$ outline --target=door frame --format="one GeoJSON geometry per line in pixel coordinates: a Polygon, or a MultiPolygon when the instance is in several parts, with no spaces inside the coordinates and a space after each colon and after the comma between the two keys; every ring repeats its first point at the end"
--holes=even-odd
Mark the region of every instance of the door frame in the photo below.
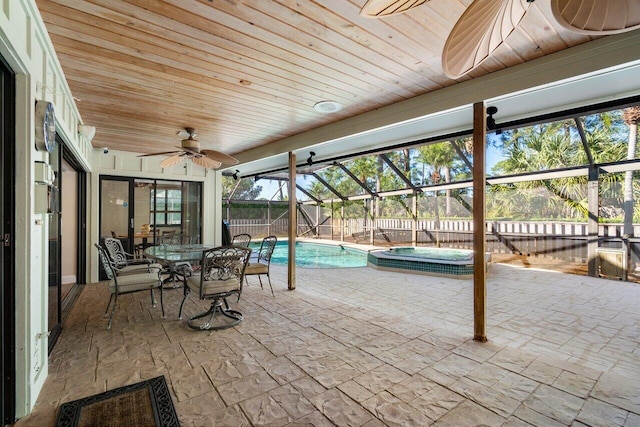
{"type": "Polygon", "coordinates": [[[15,107],[16,99],[15,74],[0,55],[0,93],[1,97],[0,118],[0,165],[2,172],[0,179],[0,200],[2,204],[0,219],[2,226],[2,241],[0,247],[0,333],[2,333],[0,357],[1,384],[0,393],[3,397],[0,406],[0,418],[2,425],[15,423],[16,405],[16,391],[15,344],[16,340],[15,327],[16,322],[15,315],[16,310],[15,293],[15,146],[15,107]]]}

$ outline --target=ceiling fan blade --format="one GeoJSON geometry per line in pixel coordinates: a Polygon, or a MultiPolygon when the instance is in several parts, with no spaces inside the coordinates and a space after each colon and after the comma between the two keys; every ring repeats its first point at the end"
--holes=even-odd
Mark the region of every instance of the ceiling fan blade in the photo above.
{"type": "Polygon", "coordinates": [[[163,168],[167,168],[182,162],[185,158],[184,154],[179,154],[168,158],[164,160],[159,165],[163,168]]]}
{"type": "Polygon", "coordinates": [[[229,165],[233,165],[238,164],[238,160],[235,157],[213,150],[204,149],[199,152],[205,155],[210,159],[229,165]]]}
{"type": "Polygon", "coordinates": [[[379,18],[393,15],[405,12],[430,0],[368,0],[361,10],[359,15],[370,18],[379,18]]]}
{"type": "Polygon", "coordinates": [[[571,31],[591,35],[609,35],[629,31],[640,28],[640,2],[636,0],[551,0],[552,15],[561,26],[571,31]]]}
{"type": "Polygon", "coordinates": [[[161,152],[146,154],[139,155],[136,157],[142,157],[153,156],[162,155],[177,154],[182,152],[182,150],[178,151],[177,151],[173,150],[175,151],[161,152]]]}
{"type": "Polygon", "coordinates": [[[205,156],[196,156],[192,157],[192,162],[197,165],[207,168],[211,169],[215,169],[219,168],[222,164],[221,162],[213,160],[205,156]]]}
{"type": "Polygon", "coordinates": [[[531,4],[525,0],[474,0],[456,23],[448,37],[443,50],[442,64],[445,75],[453,79],[457,79],[481,65],[504,41],[515,29],[525,14],[531,4]]]}

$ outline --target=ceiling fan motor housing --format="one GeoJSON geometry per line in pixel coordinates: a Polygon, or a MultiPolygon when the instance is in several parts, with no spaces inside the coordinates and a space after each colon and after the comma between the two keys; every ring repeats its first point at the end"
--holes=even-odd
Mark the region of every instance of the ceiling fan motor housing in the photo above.
{"type": "Polygon", "coordinates": [[[200,150],[200,146],[199,141],[196,140],[190,137],[190,138],[182,140],[182,147],[185,148],[189,148],[194,149],[199,151],[200,150]]]}

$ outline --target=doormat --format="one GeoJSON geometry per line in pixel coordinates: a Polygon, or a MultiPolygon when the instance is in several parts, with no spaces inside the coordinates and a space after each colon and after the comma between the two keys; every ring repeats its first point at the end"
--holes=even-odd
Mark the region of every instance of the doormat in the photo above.
{"type": "Polygon", "coordinates": [[[179,421],[164,376],[158,377],[66,403],[60,406],[56,423],[56,427],[93,427],[146,426],[179,427],[179,421]]]}

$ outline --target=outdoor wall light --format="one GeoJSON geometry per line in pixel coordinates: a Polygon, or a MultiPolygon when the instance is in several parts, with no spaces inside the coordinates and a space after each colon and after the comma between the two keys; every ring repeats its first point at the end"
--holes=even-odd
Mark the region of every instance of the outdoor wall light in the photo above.
{"type": "Polygon", "coordinates": [[[486,119],[486,127],[489,131],[497,129],[497,127],[494,117],[493,119],[493,115],[497,113],[498,111],[497,107],[493,106],[487,107],[486,111],[488,115],[486,119]]]}
{"type": "Polygon", "coordinates": [[[313,155],[314,157],[316,153],[312,151],[311,151],[309,156],[306,161],[307,165],[311,166],[313,163],[313,155]]]}

